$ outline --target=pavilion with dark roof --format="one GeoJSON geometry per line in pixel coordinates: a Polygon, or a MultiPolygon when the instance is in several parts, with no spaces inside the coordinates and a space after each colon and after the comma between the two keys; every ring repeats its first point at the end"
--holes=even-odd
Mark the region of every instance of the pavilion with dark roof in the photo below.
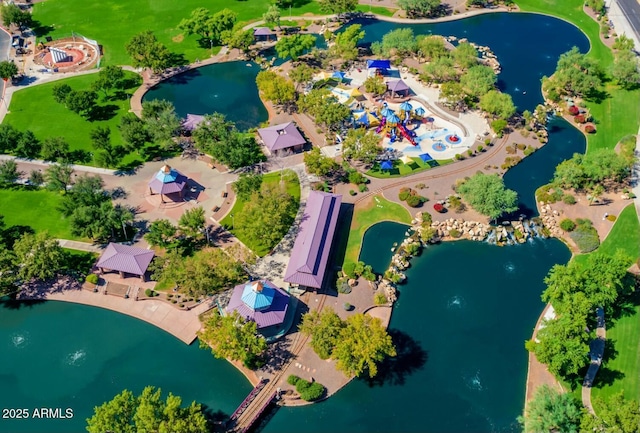
{"type": "Polygon", "coordinates": [[[229,302],[225,310],[229,314],[235,311],[246,320],[250,320],[255,322],[259,331],[266,336],[272,336],[280,332],[283,334],[288,330],[283,328],[284,323],[292,321],[287,318],[287,313],[293,314],[289,311],[290,295],[271,282],[266,280],[259,281],[251,281],[239,285],[234,288],[229,302]]]}
{"type": "Polygon", "coordinates": [[[275,154],[291,152],[298,152],[303,150],[303,147],[306,141],[292,121],[287,123],[281,124],[258,129],[258,133],[264,144],[271,154],[275,154]]]}
{"type": "Polygon", "coordinates": [[[395,80],[388,80],[387,85],[388,90],[400,96],[408,96],[410,88],[403,80],[399,79],[395,80]]]}
{"type": "Polygon", "coordinates": [[[276,33],[267,27],[255,27],[253,33],[255,42],[265,42],[274,41],[278,39],[276,33]]]}
{"type": "Polygon", "coordinates": [[[121,278],[125,278],[126,274],[138,276],[143,281],[145,281],[145,274],[149,265],[155,254],[153,250],[139,248],[121,244],[113,243],[109,243],[96,264],[102,274],[108,271],[115,271],[119,273],[121,278]]]}
{"type": "Polygon", "coordinates": [[[342,196],[318,191],[311,191],[309,195],[293,248],[291,252],[291,257],[284,278],[285,282],[301,286],[319,289],[322,287],[326,271],[330,251],[336,227],[342,196]]]}
{"type": "Polygon", "coordinates": [[[168,165],[164,165],[154,176],[149,183],[149,187],[151,194],[161,194],[161,200],[164,204],[164,197],[165,195],[169,197],[177,195],[182,199],[182,192],[186,185],[188,178],[178,171],[168,165]]]}

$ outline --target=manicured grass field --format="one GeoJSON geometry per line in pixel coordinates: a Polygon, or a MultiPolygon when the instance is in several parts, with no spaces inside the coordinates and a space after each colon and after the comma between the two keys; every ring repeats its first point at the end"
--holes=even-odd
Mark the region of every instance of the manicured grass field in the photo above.
{"type": "Polygon", "coordinates": [[[408,224],[411,222],[411,216],[407,210],[402,206],[387,200],[381,196],[376,195],[371,202],[366,208],[359,208],[354,213],[347,243],[344,262],[357,262],[359,255],[364,235],[367,229],[378,222],[387,221],[393,221],[408,224]]]}
{"type": "MultiPolygon", "coordinates": [[[[259,256],[261,257],[269,253],[269,250],[253,242],[245,235],[243,231],[233,227],[234,222],[231,215],[239,216],[247,202],[237,197],[233,207],[226,217],[221,220],[220,224],[226,228],[232,233],[250,249],[259,256]]],[[[287,192],[295,198],[299,204],[300,198],[300,185],[297,175],[292,170],[287,170],[283,177],[285,181],[285,187],[287,192]]],[[[278,185],[281,179],[281,172],[275,172],[264,175],[263,180],[263,185],[278,185]]]]}
{"type": "MultiPolygon", "coordinates": [[[[70,145],[70,150],[82,150],[93,152],[89,133],[98,126],[108,126],[111,131],[111,140],[113,144],[122,144],[123,140],[117,127],[122,116],[128,112],[130,108],[129,98],[126,96],[118,100],[111,99],[107,101],[100,99],[98,104],[110,113],[105,120],[99,120],[89,121],[75,113],[53,99],[52,90],[53,86],[62,82],[67,84],[75,90],[88,90],[98,75],[90,74],[70,78],[62,81],[33,86],[17,91],[13,96],[9,108],[9,112],[3,121],[22,131],[29,129],[41,140],[50,137],[63,136],[70,145]]],[[[132,94],[141,83],[140,77],[136,74],[125,71],[126,76],[131,84],[125,93],[132,94]]],[[[123,165],[135,159],[142,159],[137,155],[133,154],[128,156],[123,161],[123,165]]]]}
{"type": "Polygon", "coordinates": [[[4,215],[4,221],[7,227],[15,225],[26,225],[32,227],[36,232],[47,231],[56,238],[67,239],[84,240],[71,235],[70,226],[68,222],[58,210],[62,197],[60,193],[48,191],[43,189],[33,190],[16,187],[11,189],[0,189],[0,215],[4,215]]]}
{"type": "MultiPolygon", "coordinates": [[[[161,42],[167,46],[170,51],[183,54],[191,62],[198,58],[208,58],[211,52],[210,47],[199,47],[196,36],[184,37],[177,27],[181,20],[188,17],[193,9],[204,7],[214,13],[227,7],[236,12],[240,21],[246,21],[262,17],[272,2],[268,0],[234,1],[214,0],[204,3],[197,0],[133,0],[126,2],[119,0],[89,1],[81,0],[48,0],[34,5],[33,16],[43,26],[51,26],[50,31],[39,36],[43,38],[46,34],[55,38],[70,36],[72,31],[98,41],[104,48],[103,64],[126,65],[132,63],[124,48],[133,35],[146,30],[152,30],[161,42]]],[[[311,0],[296,2],[300,6],[282,11],[283,20],[290,15],[299,16],[308,13],[320,13],[318,2],[311,0]]]]}
{"type": "MultiPolygon", "coordinates": [[[[587,106],[595,120],[597,132],[588,136],[588,151],[603,148],[613,148],[621,138],[629,134],[636,134],[640,123],[640,90],[636,89],[632,91],[622,89],[610,82],[607,82],[604,89],[607,96],[601,103],[588,102],[587,106]]],[[[590,57],[597,60],[608,74],[613,64],[613,55],[610,49],[600,41],[599,32],[599,25],[590,17],[583,12],[583,0],[516,0],[520,10],[548,14],[562,18],[578,26],[587,36],[591,43],[590,57]]]]}

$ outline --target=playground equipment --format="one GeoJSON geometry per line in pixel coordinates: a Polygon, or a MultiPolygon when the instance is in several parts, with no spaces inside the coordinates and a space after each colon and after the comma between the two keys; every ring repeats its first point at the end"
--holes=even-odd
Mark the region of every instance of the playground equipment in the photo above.
{"type": "Polygon", "coordinates": [[[417,144],[414,137],[416,135],[414,131],[410,131],[402,124],[398,124],[396,128],[404,138],[406,138],[412,145],[416,146],[417,144]]]}

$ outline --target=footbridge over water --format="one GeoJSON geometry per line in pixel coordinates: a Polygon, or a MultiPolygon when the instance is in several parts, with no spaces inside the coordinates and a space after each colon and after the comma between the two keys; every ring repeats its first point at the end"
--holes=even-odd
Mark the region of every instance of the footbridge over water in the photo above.
{"type": "Polygon", "coordinates": [[[227,422],[225,430],[229,433],[245,433],[254,425],[272,402],[278,397],[279,391],[275,386],[275,381],[269,381],[262,379],[237,408],[227,422]]]}

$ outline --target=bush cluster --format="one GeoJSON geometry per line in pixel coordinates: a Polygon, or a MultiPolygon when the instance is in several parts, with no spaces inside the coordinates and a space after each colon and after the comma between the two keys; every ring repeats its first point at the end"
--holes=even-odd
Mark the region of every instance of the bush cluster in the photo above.
{"type": "Polygon", "coordinates": [[[375,305],[383,305],[387,304],[388,301],[386,296],[382,293],[377,293],[374,298],[374,301],[375,305]]]}
{"type": "Polygon", "coordinates": [[[374,281],[376,277],[375,273],[373,271],[371,266],[364,263],[364,262],[360,261],[356,263],[350,262],[346,262],[343,266],[342,270],[345,275],[349,278],[356,278],[360,276],[364,278],[369,281],[374,281]]]}
{"type": "Polygon", "coordinates": [[[565,194],[562,199],[565,204],[572,205],[576,203],[576,200],[574,196],[570,194],[565,194]]]}
{"type": "Polygon", "coordinates": [[[449,235],[454,238],[460,238],[462,234],[459,230],[455,229],[453,229],[449,231],[449,235]]]}
{"type": "Polygon", "coordinates": [[[301,398],[306,401],[311,401],[316,400],[324,394],[325,390],[324,386],[317,382],[310,382],[303,379],[299,377],[294,375],[290,375],[287,380],[288,383],[296,387],[296,391],[299,393],[301,398]]]}
{"type": "Polygon", "coordinates": [[[410,188],[405,187],[400,189],[399,196],[400,201],[406,201],[409,206],[414,207],[418,207],[428,200],[427,198],[420,195],[414,190],[410,188]]]}
{"type": "Polygon", "coordinates": [[[598,234],[591,221],[587,219],[576,219],[576,227],[570,235],[579,248],[580,252],[585,253],[593,251],[599,247],[600,243],[598,234]]]}
{"type": "Polygon", "coordinates": [[[540,202],[551,203],[555,203],[563,199],[564,195],[562,189],[554,187],[550,185],[545,185],[538,190],[537,195],[537,200],[540,202]]]}
{"type": "Polygon", "coordinates": [[[574,230],[576,226],[575,222],[570,219],[566,218],[559,223],[560,228],[566,232],[570,232],[574,230]]]}
{"type": "Polygon", "coordinates": [[[87,283],[96,284],[98,283],[99,279],[98,275],[92,273],[88,275],[87,276],[85,280],[87,283]]]}

